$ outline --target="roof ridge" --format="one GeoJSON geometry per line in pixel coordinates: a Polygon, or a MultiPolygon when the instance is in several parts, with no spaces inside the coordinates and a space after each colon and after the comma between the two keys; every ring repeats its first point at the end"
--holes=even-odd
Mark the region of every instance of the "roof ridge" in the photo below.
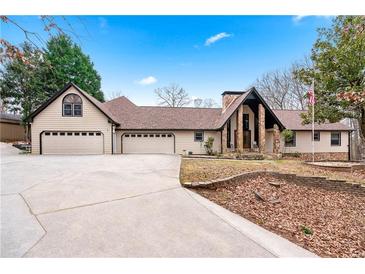
{"type": "Polygon", "coordinates": [[[307,110],[292,109],[273,109],[272,107],[272,110],[277,111],[301,111],[306,112],[307,110]]]}
{"type": "Polygon", "coordinates": [[[145,107],[158,108],[173,109],[182,109],[180,108],[187,109],[215,109],[219,110],[223,108],[219,107],[214,108],[198,107],[177,107],[161,106],[137,106],[140,107],[145,107]]]}
{"type": "Polygon", "coordinates": [[[104,102],[104,103],[108,103],[116,101],[121,99],[125,99],[126,100],[132,104],[136,106],[129,98],[124,95],[121,95],[121,96],[114,98],[110,100],[104,102]]]}

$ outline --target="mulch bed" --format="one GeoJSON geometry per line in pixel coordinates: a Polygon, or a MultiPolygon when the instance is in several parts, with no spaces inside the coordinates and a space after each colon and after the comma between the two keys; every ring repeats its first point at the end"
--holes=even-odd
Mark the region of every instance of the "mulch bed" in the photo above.
{"type": "Polygon", "coordinates": [[[222,184],[216,187],[195,189],[196,192],[214,202],[250,220],[263,227],[276,233],[322,257],[365,257],[365,196],[357,195],[349,192],[328,190],[317,187],[298,185],[280,179],[265,175],[247,181],[222,184]],[[269,181],[280,186],[270,185],[269,181]]]}
{"type": "Polygon", "coordinates": [[[325,168],[311,166],[299,161],[289,161],[285,160],[275,161],[251,161],[229,160],[218,160],[196,159],[183,159],[182,161],[180,177],[182,182],[195,182],[208,181],[227,177],[239,174],[243,172],[259,170],[270,170],[285,173],[291,173],[304,176],[317,176],[326,177],[330,179],[336,179],[345,180],[349,182],[353,182],[360,183],[365,185],[365,170],[355,170],[352,172],[346,172],[335,170],[329,170],[325,168]]]}

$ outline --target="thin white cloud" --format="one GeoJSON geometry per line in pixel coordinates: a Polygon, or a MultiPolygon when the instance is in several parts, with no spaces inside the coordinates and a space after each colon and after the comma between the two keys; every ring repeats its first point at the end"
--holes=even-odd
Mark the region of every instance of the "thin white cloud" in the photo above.
{"type": "Polygon", "coordinates": [[[108,27],[108,23],[106,18],[104,17],[100,17],[98,18],[99,22],[99,27],[102,29],[104,29],[108,27]]]}
{"type": "Polygon", "coordinates": [[[158,81],[155,77],[151,76],[147,76],[149,77],[146,77],[136,82],[140,85],[144,85],[142,86],[149,85],[156,83],[158,81]]]}
{"type": "Polygon", "coordinates": [[[301,20],[309,15],[295,15],[297,16],[293,16],[293,18],[292,18],[295,23],[299,23],[301,21],[303,21],[301,20]]]}
{"type": "Polygon", "coordinates": [[[225,32],[220,32],[222,33],[219,33],[206,39],[205,44],[205,46],[208,46],[224,38],[227,38],[232,36],[233,35],[225,32]]]}

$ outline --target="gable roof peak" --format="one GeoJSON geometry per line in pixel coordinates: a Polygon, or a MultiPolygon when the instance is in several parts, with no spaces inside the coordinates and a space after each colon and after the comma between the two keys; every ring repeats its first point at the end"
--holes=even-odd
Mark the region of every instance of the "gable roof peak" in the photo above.
{"type": "Polygon", "coordinates": [[[71,88],[72,87],[74,88],[80,93],[91,103],[97,108],[107,117],[114,123],[118,125],[119,125],[112,113],[106,108],[105,107],[102,102],[101,102],[91,95],[84,91],[82,89],[72,82],[68,82],[62,89],[55,93],[45,102],[26,118],[31,121],[34,119],[35,115],[36,116],[42,111],[50,104],[54,101],[65,92],[71,88]]]}
{"type": "Polygon", "coordinates": [[[129,104],[131,105],[138,106],[136,105],[127,97],[123,95],[112,99],[105,102],[103,103],[105,104],[119,102],[124,101],[124,102],[129,104]]]}

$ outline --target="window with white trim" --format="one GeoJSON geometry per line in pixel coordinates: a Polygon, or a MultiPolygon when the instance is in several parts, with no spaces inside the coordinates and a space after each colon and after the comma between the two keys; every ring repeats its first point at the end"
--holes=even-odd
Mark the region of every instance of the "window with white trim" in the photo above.
{"type": "Polygon", "coordinates": [[[341,133],[339,132],[331,132],[331,146],[341,146],[341,133]]]}
{"type": "Polygon", "coordinates": [[[63,98],[62,111],[63,116],[70,117],[82,117],[82,100],[80,96],[76,94],[68,94],[63,98]]]}
{"type": "Polygon", "coordinates": [[[313,138],[314,136],[313,140],[316,141],[320,141],[320,131],[314,131],[314,135],[313,138]]]}
{"type": "Polygon", "coordinates": [[[197,142],[203,142],[204,138],[204,135],[202,131],[196,131],[198,132],[194,132],[194,141],[197,142]]]}

